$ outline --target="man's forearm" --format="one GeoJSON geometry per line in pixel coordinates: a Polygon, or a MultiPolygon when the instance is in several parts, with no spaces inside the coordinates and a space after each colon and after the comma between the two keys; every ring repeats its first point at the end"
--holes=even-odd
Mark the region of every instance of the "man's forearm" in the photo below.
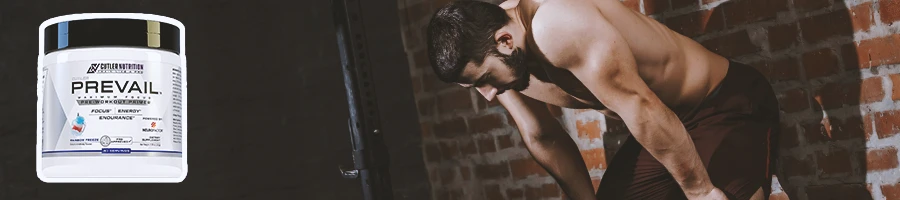
{"type": "Polygon", "coordinates": [[[594,189],[591,182],[590,177],[577,145],[565,132],[559,124],[558,132],[546,134],[524,137],[526,146],[536,161],[554,177],[569,198],[578,200],[587,199],[595,199],[594,189]]]}
{"type": "Polygon", "coordinates": [[[714,188],[711,182],[705,167],[702,162],[694,144],[688,133],[676,115],[663,105],[649,105],[641,106],[633,116],[624,119],[626,124],[629,128],[637,141],[655,158],[664,165],[681,187],[689,198],[705,194],[714,188]]]}

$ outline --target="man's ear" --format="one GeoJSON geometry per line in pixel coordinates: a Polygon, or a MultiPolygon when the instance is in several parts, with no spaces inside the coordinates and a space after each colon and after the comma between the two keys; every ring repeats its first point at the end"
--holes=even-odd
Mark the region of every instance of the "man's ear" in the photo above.
{"type": "Polygon", "coordinates": [[[507,31],[500,29],[495,37],[495,39],[497,43],[497,47],[499,51],[505,54],[511,54],[511,52],[515,49],[514,42],[512,35],[512,34],[507,31]]]}
{"type": "Polygon", "coordinates": [[[519,0],[508,0],[498,5],[505,10],[508,10],[513,8],[517,6],[519,2],[519,0]]]}

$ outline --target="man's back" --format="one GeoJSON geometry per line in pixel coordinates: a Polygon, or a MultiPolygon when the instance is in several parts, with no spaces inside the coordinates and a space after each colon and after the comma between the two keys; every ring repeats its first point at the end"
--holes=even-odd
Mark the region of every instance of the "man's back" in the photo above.
{"type": "MultiPolygon", "coordinates": [[[[555,23],[556,10],[564,9],[543,10],[544,5],[560,4],[560,7],[590,5],[597,9],[602,15],[627,43],[641,78],[660,99],[675,112],[690,110],[700,102],[726,74],[728,62],[724,57],[714,54],[695,41],[673,31],[664,25],[625,6],[617,0],[548,0],[542,1],[524,0],[519,3],[519,9],[522,13],[526,27],[541,27],[541,24],[532,24],[535,20],[539,23],[555,23]],[[580,2],[573,4],[568,2],[580,2]]],[[[598,103],[579,81],[571,73],[548,66],[544,67],[552,83],[567,93],[589,103],[598,103]]],[[[524,90],[523,94],[540,100],[551,99],[545,94],[559,94],[559,92],[545,91],[539,90],[552,90],[552,87],[533,87],[534,91],[524,90]]],[[[529,36],[528,49],[539,49],[536,44],[542,42],[529,36]]],[[[586,26],[603,19],[583,19],[581,23],[586,26]]],[[[544,52],[540,55],[558,54],[563,52],[544,52]]],[[[579,36],[570,36],[562,39],[573,39],[577,40],[579,36]]],[[[532,31],[555,31],[553,30],[528,30],[532,31]]],[[[559,105],[566,107],[582,107],[576,106],[559,105]]],[[[599,106],[600,110],[606,106],[599,106]]]]}

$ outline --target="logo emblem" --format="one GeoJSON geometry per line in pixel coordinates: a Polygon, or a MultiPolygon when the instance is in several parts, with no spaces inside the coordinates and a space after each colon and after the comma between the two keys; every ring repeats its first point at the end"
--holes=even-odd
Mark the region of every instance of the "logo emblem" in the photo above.
{"type": "Polygon", "coordinates": [[[86,126],[84,117],[80,116],[80,114],[78,114],[75,119],[75,120],[72,121],[72,134],[76,136],[80,136],[84,131],[86,126]]]}
{"type": "Polygon", "coordinates": [[[91,64],[91,65],[88,69],[86,73],[91,74],[96,72],[98,68],[98,64],[91,64]]]}
{"type": "Polygon", "coordinates": [[[156,122],[152,122],[151,124],[151,128],[156,128],[156,122]]]}

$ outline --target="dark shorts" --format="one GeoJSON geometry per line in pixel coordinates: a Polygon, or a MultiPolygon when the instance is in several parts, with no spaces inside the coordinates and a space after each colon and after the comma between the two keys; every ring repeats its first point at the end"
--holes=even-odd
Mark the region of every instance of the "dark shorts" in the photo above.
{"type": "MultiPolygon", "coordinates": [[[[748,199],[761,187],[766,197],[770,192],[772,165],[772,139],[777,138],[779,115],[778,103],[771,86],[763,75],[752,67],[736,62],[730,62],[726,77],[717,87],[697,108],[685,113],[677,113],[690,135],[714,185],[728,195],[730,199],[748,199]]],[[[681,189],[663,165],[650,155],[633,137],[629,136],[627,140],[616,154],[604,174],[597,192],[598,199],[687,199],[681,189]]]]}

